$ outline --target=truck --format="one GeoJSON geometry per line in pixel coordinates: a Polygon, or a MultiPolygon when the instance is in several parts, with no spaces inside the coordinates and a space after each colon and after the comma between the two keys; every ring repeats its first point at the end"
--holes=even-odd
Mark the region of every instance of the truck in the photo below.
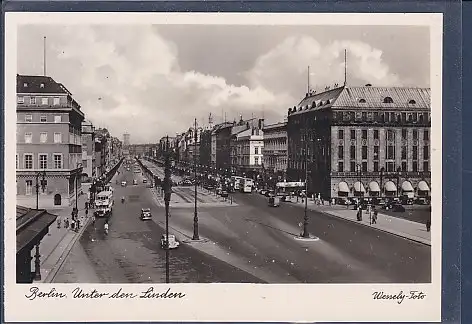
{"type": "Polygon", "coordinates": [[[107,217],[111,216],[113,209],[114,201],[113,196],[113,192],[111,191],[101,191],[97,196],[95,200],[95,209],[94,215],[97,217],[107,217]]]}

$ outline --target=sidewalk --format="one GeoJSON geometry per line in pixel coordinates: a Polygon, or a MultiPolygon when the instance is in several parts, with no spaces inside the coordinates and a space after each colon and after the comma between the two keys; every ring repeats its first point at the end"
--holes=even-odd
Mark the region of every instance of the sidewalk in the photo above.
{"type": "MultiPolygon", "coordinates": [[[[224,198],[220,196],[216,196],[210,192],[206,190],[199,187],[197,190],[197,207],[233,207],[239,205],[233,200],[231,203],[231,198],[224,198]]],[[[186,187],[175,187],[172,192],[170,206],[174,208],[194,208],[194,197],[193,193],[190,196],[188,192],[183,192],[182,189],[186,187]]],[[[151,188],[152,195],[154,200],[158,206],[165,206],[164,199],[162,193],[159,189],[151,188]]],[[[191,187],[192,191],[193,191],[193,187],[191,187]]]]}
{"type": "MultiPolygon", "coordinates": [[[[431,232],[427,232],[425,225],[420,223],[414,222],[408,220],[387,215],[386,214],[378,213],[377,224],[370,224],[369,214],[363,211],[363,221],[357,221],[356,210],[351,209],[347,209],[343,206],[316,205],[314,201],[308,200],[307,208],[311,210],[315,210],[326,214],[332,216],[345,219],[359,224],[365,226],[371,227],[381,231],[386,232],[414,241],[428,245],[431,245],[431,232]]],[[[299,202],[288,202],[285,204],[290,204],[299,207],[304,207],[305,205],[299,198],[299,202]]]]}

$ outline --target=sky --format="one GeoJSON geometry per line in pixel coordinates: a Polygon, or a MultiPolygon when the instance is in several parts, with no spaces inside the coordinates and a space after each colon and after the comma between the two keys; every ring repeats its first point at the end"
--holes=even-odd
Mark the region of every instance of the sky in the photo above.
{"type": "Polygon", "coordinates": [[[131,134],[131,143],[156,143],[164,135],[172,136],[191,128],[196,117],[199,127],[208,125],[210,112],[214,123],[255,117],[264,118],[266,124],[283,121],[289,107],[296,105],[306,95],[308,84],[308,66],[310,66],[310,88],[321,91],[326,87],[344,83],[344,50],[347,49],[347,85],[360,86],[370,83],[374,86],[401,86],[430,87],[430,43],[428,27],[398,26],[258,26],[150,25],[23,25],[18,28],[18,73],[26,75],[43,75],[43,37],[47,36],[46,49],[47,75],[66,86],[89,120],[97,127],[106,127],[112,135],[122,139],[123,132],[131,134]]]}

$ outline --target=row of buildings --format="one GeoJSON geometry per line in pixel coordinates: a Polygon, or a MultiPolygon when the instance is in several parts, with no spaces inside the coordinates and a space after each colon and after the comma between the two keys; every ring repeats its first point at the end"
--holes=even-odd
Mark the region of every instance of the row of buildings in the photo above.
{"type": "Polygon", "coordinates": [[[210,121],[207,127],[193,127],[175,136],[162,138],[157,148],[148,148],[148,154],[158,157],[163,152],[168,138],[177,164],[193,164],[195,158],[199,168],[205,171],[236,174],[264,181],[271,179],[278,181],[308,181],[308,193],[318,193],[327,198],[363,196],[396,196],[405,194],[411,197],[429,197],[431,188],[431,96],[429,88],[402,87],[376,87],[369,84],[360,87],[336,86],[319,93],[311,90],[296,106],[289,108],[284,122],[266,125],[262,119],[241,120],[212,125],[210,121]]]}
{"type": "Polygon", "coordinates": [[[85,115],[76,101],[64,85],[47,76],[39,76],[17,75],[17,107],[16,176],[17,204],[27,207],[35,207],[37,199],[41,208],[48,208],[70,206],[75,200],[78,192],[80,193],[83,182],[88,182],[100,177],[105,173],[121,158],[122,150],[122,144],[120,140],[111,136],[108,130],[103,128],[95,128],[91,122],[85,119],[85,115]]]}

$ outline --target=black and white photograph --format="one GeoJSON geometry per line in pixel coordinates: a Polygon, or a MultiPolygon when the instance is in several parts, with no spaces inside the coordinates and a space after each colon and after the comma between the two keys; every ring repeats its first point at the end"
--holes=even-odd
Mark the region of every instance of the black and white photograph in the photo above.
{"type": "MultiPolygon", "coordinates": [[[[441,269],[441,65],[442,33],[441,15],[296,15],[202,14],[205,20],[190,14],[125,15],[122,21],[103,14],[46,14],[11,16],[10,27],[14,32],[6,46],[8,53],[6,122],[8,129],[5,168],[13,168],[13,153],[16,158],[15,175],[8,173],[9,188],[6,200],[17,213],[6,216],[6,248],[11,262],[6,279],[26,301],[55,294],[67,290],[67,309],[109,286],[106,293],[132,291],[136,294],[189,294],[193,286],[199,289],[195,296],[217,302],[223,295],[238,290],[241,305],[262,302],[255,320],[270,306],[287,313],[282,319],[303,320],[303,308],[314,307],[321,320],[342,320],[343,316],[321,308],[335,307],[340,293],[365,305],[350,312],[362,319],[433,319],[439,314],[441,269]],[[288,311],[287,296],[274,302],[276,294],[298,294],[313,297],[288,311]],[[244,299],[243,288],[258,296],[244,299]],[[12,233],[16,223],[16,250],[12,233]]],[[[132,305],[101,300],[105,309],[132,305]]],[[[251,319],[231,308],[232,319],[251,319]]],[[[182,320],[198,314],[191,306],[182,320]]]]}

